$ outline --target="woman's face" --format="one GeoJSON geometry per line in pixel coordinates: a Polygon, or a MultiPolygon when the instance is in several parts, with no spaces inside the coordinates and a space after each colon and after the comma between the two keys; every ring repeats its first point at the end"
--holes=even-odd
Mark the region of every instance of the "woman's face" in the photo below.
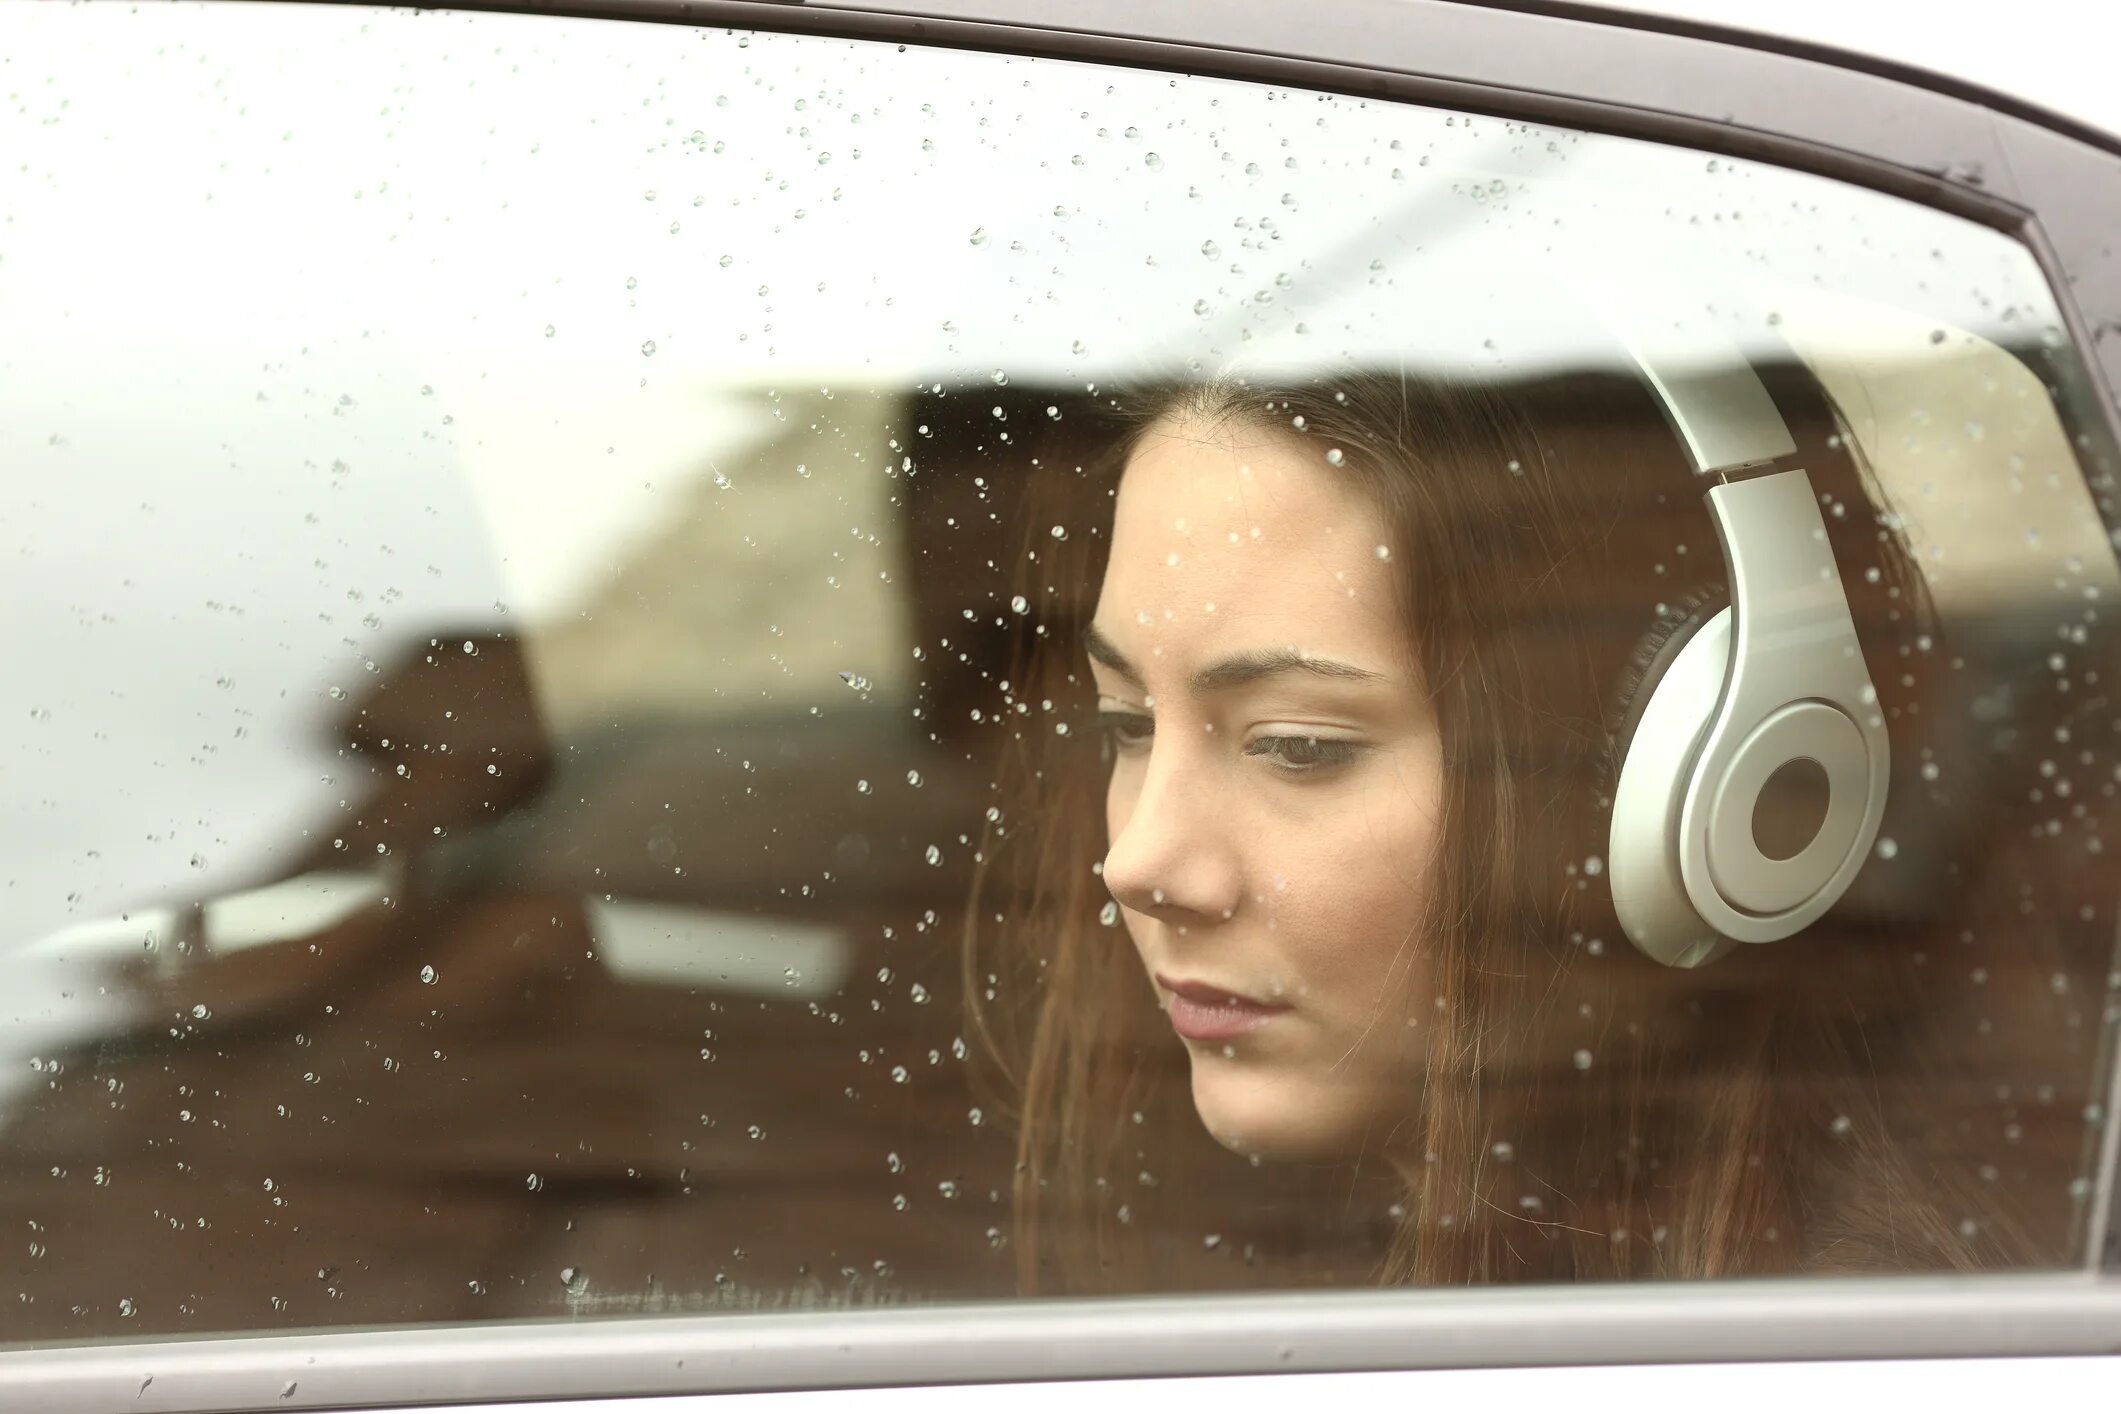
{"type": "Polygon", "coordinates": [[[1114,759],[1107,798],[1108,849],[1103,874],[1158,998],[1190,1056],[1194,1102],[1210,1133],[1235,1151],[1281,1158],[1335,1158],[1382,1147],[1418,1103],[1421,1011],[1408,998],[1425,995],[1423,920],[1441,789],[1441,745],[1395,594],[1393,548],[1379,515],[1316,441],[1281,431],[1169,421],[1150,428],[1120,481],[1110,558],[1087,646],[1114,759]]]}

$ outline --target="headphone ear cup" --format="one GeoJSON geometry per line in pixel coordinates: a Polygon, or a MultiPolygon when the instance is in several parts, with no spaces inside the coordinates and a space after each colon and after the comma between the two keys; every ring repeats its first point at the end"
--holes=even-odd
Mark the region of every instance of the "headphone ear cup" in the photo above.
{"type": "Polygon", "coordinates": [[[1656,624],[1638,644],[1625,669],[1613,736],[1614,778],[1607,867],[1616,917],[1625,933],[1645,954],[1669,966],[1692,968],[1716,960],[1737,945],[1708,924],[1691,903],[1675,850],[1684,783],[1689,779],[1723,689],[1731,655],[1732,613],[1720,588],[1704,587],[1662,611],[1656,624]]]}

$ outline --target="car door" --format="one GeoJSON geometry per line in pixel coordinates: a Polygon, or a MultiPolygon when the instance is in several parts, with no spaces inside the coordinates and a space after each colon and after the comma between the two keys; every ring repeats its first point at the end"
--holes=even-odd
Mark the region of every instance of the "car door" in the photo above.
{"type": "MultiPolygon", "coordinates": [[[[971,0],[910,14],[861,4],[474,8],[9,6],[0,328],[7,638],[0,1122],[0,1389],[25,1409],[316,1409],[699,1397],[963,1400],[1169,1393],[1243,1401],[1713,1391],[1781,1401],[1865,1381],[1946,1398],[2110,1380],[2121,1310],[2112,1275],[2116,719],[2114,437],[2121,155],[2108,138],[1993,97],[1617,20],[1431,3],[1039,8],[971,0]],[[1881,782],[1832,883],[1742,907],[1660,953],[1637,888],[1702,898],[1680,842],[1629,843],[1638,742],[1709,742],[1773,606],[1748,592],[1741,488],[1794,469],[1811,479],[1777,565],[1822,553],[1838,677],[1780,689],[1865,731],[1881,782]]],[[[1762,769],[1741,835],[1778,867],[1826,836],[1841,796],[1762,769]]]]}

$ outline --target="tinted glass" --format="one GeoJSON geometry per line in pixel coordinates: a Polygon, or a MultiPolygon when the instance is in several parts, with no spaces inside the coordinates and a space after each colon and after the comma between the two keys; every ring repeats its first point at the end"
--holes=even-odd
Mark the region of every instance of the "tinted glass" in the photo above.
{"type": "MultiPolygon", "coordinates": [[[[1,7],[0,264],[0,721],[0,1339],[30,1341],[538,1316],[802,1308],[1057,1294],[2065,1267],[2083,1256],[2114,983],[2111,455],[2035,261],[2005,235],[1871,191],[1668,147],[1328,93],[891,44],[568,19],[290,7],[1,7]],[[1845,604],[1863,674],[1890,790],[1845,891],[1795,935],[1682,968],[1646,956],[1613,900],[1680,846],[1613,853],[1615,797],[1637,745],[1694,744],[1717,697],[1733,578],[1690,445],[1777,428],[1816,508],[1826,600],[1845,604]],[[1650,709],[1706,661],[1691,720],[1650,709]]],[[[1770,862],[1799,859],[1837,816],[1828,742],[1726,813],[1770,862]]]]}

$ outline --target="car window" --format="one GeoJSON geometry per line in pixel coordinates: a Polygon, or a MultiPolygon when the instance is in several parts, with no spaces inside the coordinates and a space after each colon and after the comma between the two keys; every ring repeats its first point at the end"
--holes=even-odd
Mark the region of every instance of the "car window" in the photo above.
{"type": "Polygon", "coordinates": [[[1177,1292],[2057,1269],[2085,1260],[2113,1007],[2114,601],[2110,453],[2039,265],[2007,234],[1897,198],[1756,161],[1342,93],[887,42],[564,18],[291,6],[9,7],[0,258],[0,590],[8,602],[0,748],[0,1292],[6,1341],[1177,1292]]]}

